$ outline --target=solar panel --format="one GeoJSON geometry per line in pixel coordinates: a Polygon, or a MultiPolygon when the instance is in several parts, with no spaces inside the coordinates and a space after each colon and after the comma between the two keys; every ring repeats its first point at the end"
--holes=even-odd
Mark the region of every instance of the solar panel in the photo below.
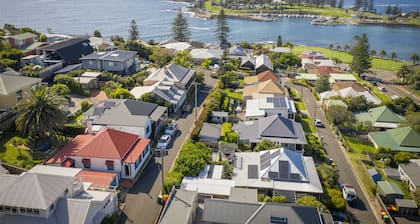
{"type": "Polygon", "coordinates": [[[272,103],[274,100],[274,98],[273,97],[270,97],[266,98],[266,99],[268,103],[272,103]]]}
{"type": "Polygon", "coordinates": [[[104,107],[108,109],[109,109],[115,105],[115,102],[111,101],[105,101],[104,103],[104,107]]]}
{"type": "Polygon", "coordinates": [[[279,178],[284,179],[289,179],[289,161],[283,161],[279,160],[279,178]]]}
{"type": "Polygon", "coordinates": [[[256,165],[248,165],[248,178],[251,179],[257,179],[258,177],[258,166],[256,165]]]}
{"type": "Polygon", "coordinates": [[[287,105],[286,101],[284,97],[276,97],[274,98],[273,99],[274,107],[287,107],[287,105]]]}
{"type": "Polygon", "coordinates": [[[96,107],[93,112],[93,115],[100,115],[104,113],[105,109],[104,107],[96,107]]]}

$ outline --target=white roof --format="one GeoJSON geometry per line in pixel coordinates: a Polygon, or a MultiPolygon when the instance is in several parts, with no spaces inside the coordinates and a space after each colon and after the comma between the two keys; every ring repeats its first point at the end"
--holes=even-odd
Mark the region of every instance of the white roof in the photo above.
{"type": "Polygon", "coordinates": [[[75,177],[82,169],[78,168],[65,167],[57,166],[37,165],[27,172],[29,172],[29,173],[48,174],[63,176],[71,177],[75,177]]]}
{"type": "Polygon", "coordinates": [[[281,105],[276,105],[273,101],[269,102],[268,99],[273,97],[260,97],[262,98],[257,98],[251,99],[246,101],[246,117],[252,117],[265,116],[265,110],[272,109],[286,109],[291,111],[289,112],[296,112],[293,101],[290,100],[286,97],[284,97],[285,103],[286,103],[285,107],[281,105]]]}
{"type": "Polygon", "coordinates": [[[255,67],[257,68],[263,65],[264,65],[271,70],[273,70],[272,62],[271,61],[266,55],[262,54],[263,55],[259,55],[256,59],[256,63],[255,67]]]}
{"type": "Polygon", "coordinates": [[[170,43],[162,45],[162,47],[170,49],[174,49],[176,51],[181,51],[190,49],[192,46],[191,44],[184,42],[176,42],[174,43],[170,43]]]}
{"type": "Polygon", "coordinates": [[[89,77],[98,78],[96,77],[101,76],[102,73],[100,72],[91,72],[87,71],[89,72],[85,72],[80,76],[85,77],[89,77]]]}
{"type": "Polygon", "coordinates": [[[339,96],[340,95],[337,91],[333,90],[329,91],[326,91],[319,94],[320,95],[320,99],[323,100],[328,99],[335,96],[339,96]]]}
{"type": "MultiPolygon", "coordinates": [[[[222,179],[223,169],[223,165],[213,165],[213,170],[211,174],[212,174],[211,180],[212,179],[222,179]]],[[[208,176],[210,169],[212,165],[206,165],[204,169],[199,173],[199,177],[202,178],[209,178],[208,176]]]]}
{"type": "Polygon", "coordinates": [[[80,76],[82,77],[74,77],[72,78],[78,82],[78,83],[83,84],[89,84],[92,80],[96,80],[98,78],[92,77],[86,77],[80,76]]]}
{"type": "Polygon", "coordinates": [[[360,92],[359,92],[355,90],[351,87],[349,87],[339,90],[339,94],[343,97],[353,97],[364,96],[368,102],[372,102],[374,104],[380,104],[381,102],[379,99],[374,96],[369,92],[368,91],[360,92]]]}
{"type": "Polygon", "coordinates": [[[235,186],[235,181],[231,180],[221,179],[211,179],[195,177],[184,177],[181,184],[180,189],[185,190],[193,191],[197,191],[200,194],[216,195],[229,196],[230,194],[231,188],[235,186]]]}
{"type": "Polygon", "coordinates": [[[291,49],[287,47],[277,47],[270,49],[270,51],[280,53],[290,53],[291,51],[291,49]]]}
{"type": "Polygon", "coordinates": [[[357,79],[351,74],[342,74],[332,73],[331,72],[329,80],[331,84],[332,83],[336,81],[356,81],[357,79]]]}
{"type": "Polygon", "coordinates": [[[136,99],[140,99],[142,95],[146,93],[153,92],[153,91],[159,83],[157,83],[151,86],[138,86],[133,88],[130,92],[136,99]]]}
{"type": "Polygon", "coordinates": [[[220,58],[218,57],[220,56],[216,55],[207,49],[192,49],[190,53],[191,53],[192,58],[199,59],[209,59],[220,58]]]}
{"type": "Polygon", "coordinates": [[[333,60],[327,59],[314,59],[313,61],[315,65],[320,66],[332,67],[336,67],[336,65],[333,60]]]}

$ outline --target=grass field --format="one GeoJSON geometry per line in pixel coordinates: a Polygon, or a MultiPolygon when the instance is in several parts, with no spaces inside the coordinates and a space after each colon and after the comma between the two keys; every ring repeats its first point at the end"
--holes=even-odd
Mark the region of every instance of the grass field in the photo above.
{"type": "MultiPolygon", "coordinates": [[[[324,54],[324,56],[331,58],[337,58],[341,60],[342,62],[350,64],[352,60],[352,54],[351,56],[348,52],[333,50],[326,48],[312,46],[308,46],[300,45],[299,46],[295,46],[292,50],[292,52],[299,55],[300,54],[306,51],[318,51],[324,54]]],[[[385,70],[392,71],[397,71],[402,65],[406,64],[410,64],[410,62],[404,61],[396,61],[387,59],[377,58],[373,58],[372,61],[372,68],[385,70]]]]}
{"type": "Polygon", "coordinates": [[[371,143],[362,141],[359,139],[355,137],[344,136],[345,139],[348,145],[352,148],[355,153],[362,153],[364,152],[377,153],[377,149],[371,143]]]}
{"type": "Polygon", "coordinates": [[[367,172],[366,169],[361,162],[361,160],[363,155],[352,153],[348,153],[350,159],[354,168],[355,168],[357,174],[364,186],[367,191],[368,194],[371,199],[375,198],[375,193],[374,195],[375,190],[375,186],[373,182],[367,172]]]}
{"type": "Polygon", "coordinates": [[[4,134],[0,140],[0,159],[6,163],[7,163],[20,167],[26,168],[30,168],[36,164],[40,162],[41,161],[36,161],[32,160],[30,152],[27,148],[23,147],[15,146],[12,143],[16,141],[22,142],[26,142],[21,138],[8,133],[4,134]]]}

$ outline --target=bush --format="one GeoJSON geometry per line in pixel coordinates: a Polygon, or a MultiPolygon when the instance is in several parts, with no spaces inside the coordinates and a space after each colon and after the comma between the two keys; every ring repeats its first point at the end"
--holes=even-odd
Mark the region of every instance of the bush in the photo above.
{"type": "Polygon", "coordinates": [[[279,195],[277,196],[273,196],[272,198],[272,202],[280,203],[284,203],[286,201],[286,197],[283,195],[279,195]]]}
{"type": "Polygon", "coordinates": [[[175,172],[170,172],[168,173],[167,173],[165,178],[164,181],[164,193],[169,193],[174,186],[178,189],[182,180],[183,176],[181,173],[175,172]]]}
{"type": "Polygon", "coordinates": [[[90,104],[88,100],[83,100],[81,103],[81,110],[83,113],[87,111],[92,105],[93,104],[90,104]]]}
{"type": "Polygon", "coordinates": [[[83,134],[85,131],[86,127],[85,125],[75,124],[65,124],[63,130],[62,129],[63,134],[71,136],[75,136],[81,134],[83,134]]]}

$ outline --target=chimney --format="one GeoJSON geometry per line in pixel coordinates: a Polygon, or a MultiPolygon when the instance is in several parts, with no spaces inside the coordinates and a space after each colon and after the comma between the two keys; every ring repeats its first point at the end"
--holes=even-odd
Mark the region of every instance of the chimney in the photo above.
{"type": "Polygon", "coordinates": [[[87,127],[87,132],[88,134],[92,134],[93,135],[92,125],[93,119],[89,117],[88,117],[86,121],[87,127]]]}

